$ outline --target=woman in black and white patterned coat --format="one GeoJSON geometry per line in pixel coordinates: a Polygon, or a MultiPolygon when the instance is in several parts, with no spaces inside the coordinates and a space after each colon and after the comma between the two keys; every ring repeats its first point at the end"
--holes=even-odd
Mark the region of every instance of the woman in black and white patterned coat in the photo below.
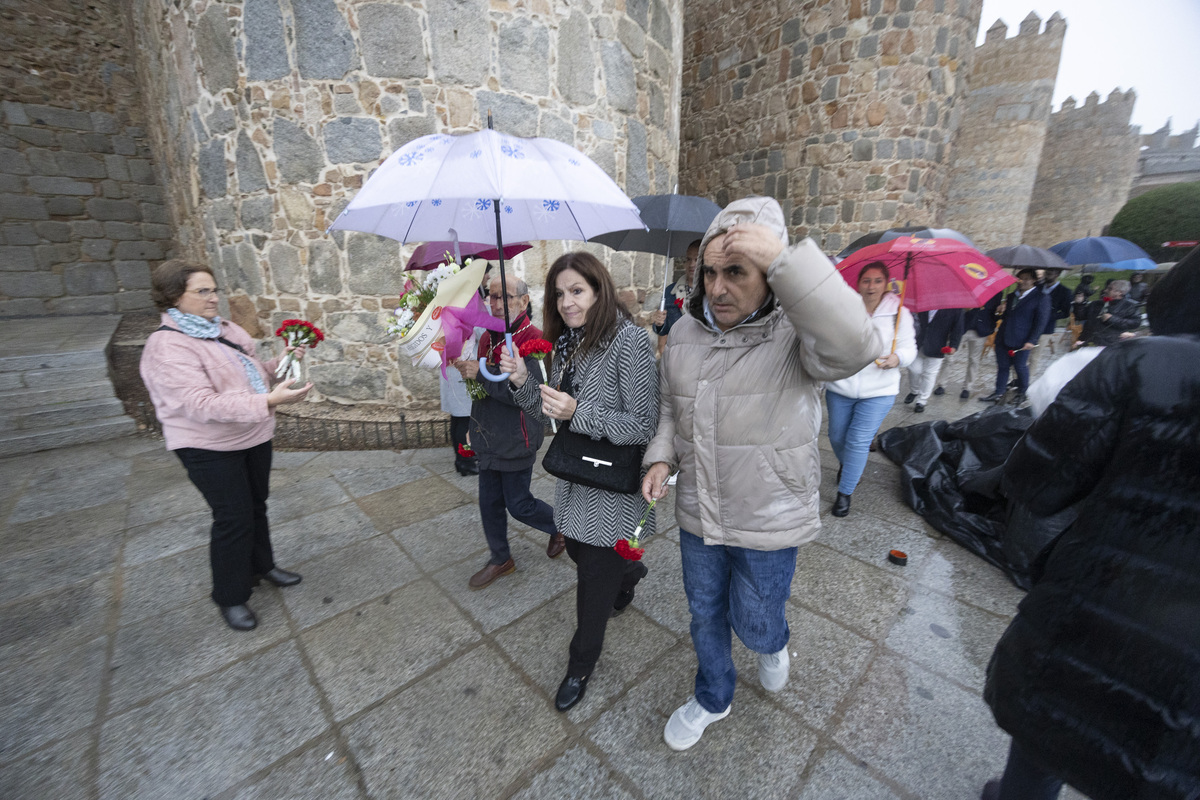
{"type": "MultiPolygon", "coordinates": [[[[659,391],[652,345],[646,332],[634,324],[618,300],[615,286],[606,268],[592,255],[578,251],[559,257],[548,272],[543,331],[556,344],[549,385],[541,385],[527,370],[524,360],[502,356],[500,366],[509,376],[515,400],[530,415],[543,422],[549,418],[565,422],[574,431],[622,445],[646,445],[657,427],[659,391]]],[[[607,620],[632,602],[635,585],[648,571],[642,562],[625,560],[613,549],[617,542],[632,534],[647,507],[640,494],[621,494],[559,480],[555,492],[555,524],[565,536],[567,552],[577,566],[577,628],[571,643],[567,676],[560,685],[554,705],[563,712],[583,698],[589,677],[601,653],[607,620]]],[[[652,514],[645,530],[654,531],[652,514]]]]}

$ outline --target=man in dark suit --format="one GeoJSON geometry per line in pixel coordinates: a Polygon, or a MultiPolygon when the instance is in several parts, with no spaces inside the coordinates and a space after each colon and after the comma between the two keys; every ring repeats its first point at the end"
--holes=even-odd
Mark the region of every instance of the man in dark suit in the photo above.
{"type": "Polygon", "coordinates": [[[914,412],[922,413],[937,383],[937,378],[945,355],[953,353],[958,347],[963,334],[963,309],[943,309],[919,312],[915,315],[916,335],[918,354],[908,368],[910,390],[904,401],[907,405],[915,400],[914,412]]]}
{"type": "Polygon", "coordinates": [[[1017,289],[1000,305],[1001,322],[995,338],[995,347],[997,362],[997,375],[994,393],[980,400],[984,402],[998,402],[1003,400],[1007,391],[1010,369],[1016,369],[1018,394],[1013,401],[1017,404],[1024,402],[1029,382],[1028,358],[1030,352],[1037,344],[1051,312],[1049,297],[1036,288],[1037,277],[1035,269],[1025,268],[1017,273],[1017,289]]]}
{"type": "Polygon", "coordinates": [[[1060,320],[1070,316],[1072,309],[1072,291],[1060,283],[1061,269],[1048,268],[1043,270],[1043,278],[1037,288],[1050,299],[1050,315],[1038,343],[1039,347],[1030,352],[1028,368],[1031,374],[1036,373],[1036,366],[1041,355],[1047,349],[1052,353],[1056,353],[1053,336],[1060,320]]]}

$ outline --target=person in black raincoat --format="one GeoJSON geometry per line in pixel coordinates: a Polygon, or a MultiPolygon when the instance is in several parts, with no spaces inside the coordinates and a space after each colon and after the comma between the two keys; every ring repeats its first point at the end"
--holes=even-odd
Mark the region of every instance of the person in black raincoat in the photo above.
{"type": "Polygon", "coordinates": [[[1014,736],[1003,781],[988,783],[983,798],[1034,800],[1056,797],[1064,781],[1096,800],[1200,798],[1200,252],[1198,248],[1165,276],[1147,304],[1153,336],[1123,341],[1106,348],[1070,382],[1015,447],[1004,470],[1005,493],[1024,502],[1035,514],[1050,515],[1078,503],[1078,520],[1043,551],[1033,586],[991,658],[984,695],[999,726],[1014,736]]]}

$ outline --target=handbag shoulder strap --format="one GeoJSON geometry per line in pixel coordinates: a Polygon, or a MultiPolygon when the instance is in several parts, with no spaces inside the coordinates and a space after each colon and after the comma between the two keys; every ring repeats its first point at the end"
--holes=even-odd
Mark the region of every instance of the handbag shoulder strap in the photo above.
{"type": "MultiPolygon", "coordinates": [[[[237,351],[240,353],[245,354],[244,349],[240,346],[223,337],[217,337],[216,341],[237,351]]],[[[186,336],[183,331],[166,325],[162,325],[153,332],[164,331],[170,331],[179,333],[186,336]]]]}

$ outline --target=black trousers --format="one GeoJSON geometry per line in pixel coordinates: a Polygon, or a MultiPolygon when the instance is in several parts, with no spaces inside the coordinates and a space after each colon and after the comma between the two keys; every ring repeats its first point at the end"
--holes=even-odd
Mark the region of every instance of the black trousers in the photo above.
{"type": "Polygon", "coordinates": [[[601,654],[606,628],[619,592],[633,589],[642,575],[639,562],[624,559],[611,547],[599,547],[565,537],[566,552],[577,566],[577,627],[570,644],[570,655],[567,674],[573,677],[585,677],[591,674],[601,654]]]}
{"type": "Polygon", "coordinates": [[[250,598],[254,575],[268,572],[275,567],[269,534],[267,504],[272,456],[272,442],[268,441],[249,449],[234,451],[216,451],[194,448],[182,448],[175,451],[188,473],[190,479],[207,501],[213,514],[210,544],[210,560],[213,578],[212,600],[221,606],[243,605],[250,598]]]}
{"type": "Polygon", "coordinates": [[[505,563],[511,556],[508,540],[508,513],[518,521],[549,534],[556,533],[552,507],[532,495],[530,488],[533,466],[517,471],[479,470],[479,503],[482,525],[491,554],[489,564],[496,565],[505,563]]]}
{"type": "Polygon", "coordinates": [[[462,456],[458,452],[458,447],[467,445],[470,417],[468,416],[462,417],[450,416],[450,434],[455,452],[455,459],[456,469],[475,464],[475,459],[462,456]]]}

